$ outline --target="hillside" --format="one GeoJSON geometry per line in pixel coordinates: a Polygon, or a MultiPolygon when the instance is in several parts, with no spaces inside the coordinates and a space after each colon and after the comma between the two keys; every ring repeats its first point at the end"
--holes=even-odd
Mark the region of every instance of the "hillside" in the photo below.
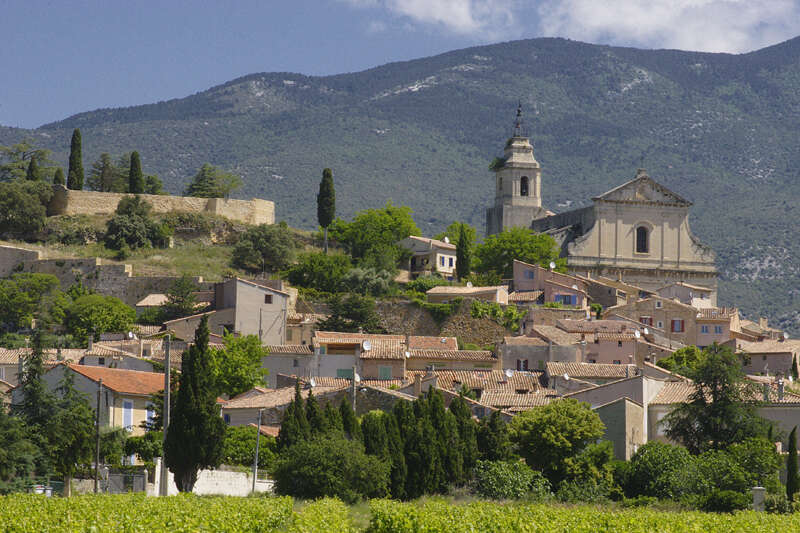
{"type": "Polygon", "coordinates": [[[588,204],[589,198],[632,178],[642,164],[656,180],[695,202],[692,217],[693,232],[716,249],[722,280],[721,303],[737,303],[751,317],[760,312],[786,327],[800,331],[800,247],[793,235],[800,210],[800,134],[800,37],[772,47],[742,55],[642,50],[593,45],[560,39],[537,39],[464,49],[424,59],[386,65],[356,73],[315,78],[291,73],[255,73],[185,98],[143,106],[87,112],[30,131],[0,127],[0,145],[28,137],[55,151],[56,159],[65,162],[71,129],[82,128],[86,168],[102,150],[116,154],[136,148],[142,155],[145,171],[158,173],[173,193],[181,190],[191,174],[206,160],[235,171],[246,178],[241,197],[258,196],[276,201],[277,217],[303,229],[316,224],[314,198],[323,166],[335,169],[338,214],[346,217],[362,207],[381,205],[388,199],[411,206],[424,233],[431,234],[457,218],[482,228],[493,181],[486,167],[510,133],[515,107],[520,99],[543,172],[544,204],[556,211],[588,204]]]}

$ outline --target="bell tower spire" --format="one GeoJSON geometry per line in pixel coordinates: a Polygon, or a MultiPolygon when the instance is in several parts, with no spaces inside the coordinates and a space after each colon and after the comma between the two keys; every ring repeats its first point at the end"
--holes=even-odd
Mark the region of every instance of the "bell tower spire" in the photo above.
{"type": "Polygon", "coordinates": [[[546,211],[541,207],[541,167],[534,157],[534,150],[524,126],[521,101],[517,108],[512,135],[506,142],[502,157],[495,158],[489,169],[495,172],[495,196],[494,205],[488,208],[486,226],[487,235],[498,233],[510,227],[530,227],[532,220],[545,216],[546,211]]]}

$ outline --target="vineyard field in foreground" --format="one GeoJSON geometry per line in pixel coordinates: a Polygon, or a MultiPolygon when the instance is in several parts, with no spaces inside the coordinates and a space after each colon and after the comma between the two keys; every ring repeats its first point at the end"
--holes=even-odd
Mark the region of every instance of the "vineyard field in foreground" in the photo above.
{"type": "MultiPolygon", "coordinates": [[[[230,533],[263,532],[310,533],[321,532],[356,533],[350,508],[338,500],[326,499],[298,506],[289,497],[201,497],[187,495],[165,498],[148,498],[141,495],[79,496],[67,499],[28,495],[0,496],[0,533],[132,532],[163,533],[213,532],[230,533]]],[[[585,506],[572,507],[541,504],[505,504],[489,502],[454,504],[434,499],[405,503],[383,500],[372,501],[369,506],[370,520],[366,533],[451,533],[566,532],[575,533],[604,531],[624,533],[665,532],[773,532],[800,531],[800,515],[783,515],[749,512],[730,514],[713,514],[697,512],[669,512],[646,509],[620,509],[585,506]]]]}

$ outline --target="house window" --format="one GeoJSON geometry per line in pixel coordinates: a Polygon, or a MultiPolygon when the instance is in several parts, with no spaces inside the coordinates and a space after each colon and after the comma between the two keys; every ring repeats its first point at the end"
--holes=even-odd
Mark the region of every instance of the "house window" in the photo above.
{"type": "Polygon", "coordinates": [[[325,345],[321,345],[319,348],[319,354],[323,355],[326,354],[327,348],[325,345]]]}
{"type": "Polygon", "coordinates": [[[636,227],[636,253],[649,253],[649,236],[647,228],[643,226],[636,227]]]}
{"type": "Polygon", "coordinates": [[[709,329],[708,325],[701,325],[701,333],[707,334],[708,332],[709,334],[709,329]]]}
{"type": "Polygon", "coordinates": [[[103,366],[105,365],[105,357],[98,357],[98,365],[103,366]]]}
{"type": "Polygon", "coordinates": [[[723,332],[723,327],[719,325],[716,325],[714,328],[715,334],[722,334],[723,332]]]}
{"type": "Polygon", "coordinates": [[[564,305],[576,305],[577,298],[575,295],[563,294],[556,294],[554,297],[554,301],[560,303],[564,305]]]}
{"type": "Polygon", "coordinates": [[[663,329],[663,323],[662,321],[658,321],[657,323],[657,327],[660,329],[663,329]]]}
{"type": "Polygon", "coordinates": [[[412,257],[411,260],[411,268],[416,267],[416,257],[412,257]]]}
{"type": "Polygon", "coordinates": [[[0,379],[5,380],[5,369],[4,367],[0,367],[0,379]]]}
{"type": "Polygon", "coordinates": [[[297,359],[293,359],[293,367],[299,367],[299,363],[297,359]]]}
{"type": "Polygon", "coordinates": [[[223,418],[225,423],[229,425],[230,423],[230,415],[228,414],[224,414],[223,418]]]}
{"type": "Polygon", "coordinates": [[[639,320],[641,324],[651,326],[653,325],[653,318],[648,316],[641,316],[639,320]]]}
{"type": "Polygon", "coordinates": [[[123,400],[123,427],[128,431],[133,431],[133,402],[130,400],[123,400]]]}
{"type": "Polygon", "coordinates": [[[621,363],[621,361],[619,360],[613,360],[613,364],[620,365],[621,363]]]}
{"type": "Polygon", "coordinates": [[[346,368],[344,369],[337,369],[336,372],[336,377],[338,378],[349,379],[353,379],[353,369],[351,368],[346,368]]]}
{"type": "Polygon", "coordinates": [[[597,362],[597,360],[595,359],[589,359],[589,363],[592,363],[593,364],[597,362]]]}
{"type": "Polygon", "coordinates": [[[535,278],[535,274],[533,270],[528,270],[526,269],[524,273],[525,280],[526,279],[534,280],[535,278]]]}
{"type": "Polygon", "coordinates": [[[529,179],[526,175],[521,178],[520,185],[520,195],[523,196],[528,196],[529,194],[529,179]]]}
{"type": "Polygon", "coordinates": [[[454,265],[454,260],[451,256],[449,259],[449,267],[453,267],[454,265]]]}
{"type": "Polygon", "coordinates": [[[526,359],[517,359],[516,362],[516,369],[519,371],[527,371],[529,367],[528,366],[528,360],[526,359]]]}
{"type": "Polygon", "coordinates": [[[445,258],[446,257],[442,256],[440,258],[440,264],[443,268],[445,265],[445,258]]]}
{"type": "Polygon", "coordinates": [[[264,301],[265,304],[272,304],[273,301],[272,296],[271,294],[265,294],[264,301]]]}
{"type": "Polygon", "coordinates": [[[659,300],[657,300],[656,303],[656,308],[662,308],[662,302],[659,300]]]}
{"type": "Polygon", "coordinates": [[[620,339],[620,341],[618,341],[618,347],[620,347],[620,349],[623,345],[623,343],[620,339]]]}
{"type": "Polygon", "coordinates": [[[392,379],[392,367],[390,366],[379,366],[378,371],[378,375],[379,379],[385,380],[392,379]]]}
{"type": "Polygon", "coordinates": [[[287,328],[286,333],[287,341],[291,341],[293,337],[293,329],[287,328]]]}
{"type": "Polygon", "coordinates": [[[671,331],[674,332],[684,332],[684,321],[679,319],[673,319],[671,322],[671,331]]]}

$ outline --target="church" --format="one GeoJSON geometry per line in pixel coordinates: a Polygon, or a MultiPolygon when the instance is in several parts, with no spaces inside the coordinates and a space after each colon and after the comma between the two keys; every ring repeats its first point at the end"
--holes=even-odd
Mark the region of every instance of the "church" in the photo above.
{"type": "Polygon", "coordinates": [[[523,130],[521,108],[518,108],[513,135],[506,143],[503,157],[495,159],[492,166],[495,176],[495,200],[486,212],[486,234],[491,235],[512,227],[523,227],[551,235],[560,246],[571,274],[592,278],[603,277],[619,280],[653,291],[671,283],[682,282],[711,290],[712,305],[716,305],[717,275],[714,252],[691,233],[688,217],[692,203],[653,180],[644,169],[639,169],[632,180],[594,198],[591,206],[556,214],[543,208],[541,198],[541,167],[534,157],[533,146],[523,130]]]}

